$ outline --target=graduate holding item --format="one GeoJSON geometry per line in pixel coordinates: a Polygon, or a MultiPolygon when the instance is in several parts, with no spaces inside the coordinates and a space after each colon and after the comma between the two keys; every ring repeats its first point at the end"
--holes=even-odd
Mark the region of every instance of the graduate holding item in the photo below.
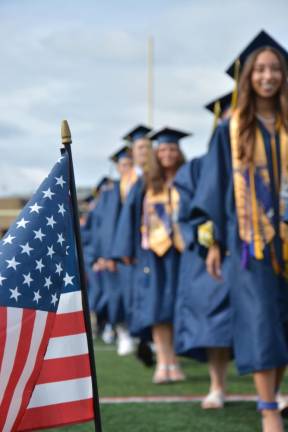
{"type": "MultiPolygon", "coordinates": [[[[185,242],[185,250],[181,256],[181,261],[179,273],[179,287],[177,293],[177,297],[174,326],[175,340],[175,349],[177,354],[194,358],[199,361],[209,361],[210,389],[208,395],[202,400],[202,409],[219,409],[224,407],[227,369],[231,356],[232,338],[231,325],[230,290],[228,277],[229,263],[229,257],[224,258],[223,271],[226,277],[224,282],[214,280],[207,274],[205,262],[206,252],[210,242],[207,238],[207,227],[209,232],[210,221],[203,224],[204,239],[197,236],[197,230],[191,218],[191,210],[193,199],[197,189],[205,156],[194,159],[180,168],[173,182],[180,194],[179,223],[182,235],[185,242]]],[[[229,115],[231,104],[232,92],[208,104],[206,108],[215,115],[215,124],[221,122],[225,116],[229,115]]]]}
{"type": "Polygon", "coordinates": [[[151,158],[148,169],[132,189],[123,208],[118,227],[114,250],[114,256],[121,258],[128,264],[134,263],[133,279],[132,322],[133,333],[140,336],[144,331],[151,330],[156,349],[157,364],[153,379],[154,384],[183,380],[184,376],[178,364],[173,347],[173,324],[180,254],[184,246],[177,222],[179,202],[179,194],[172,184],[176,171],[185,161],[179,145],[179,140],[189,135],[183,132],[168,128],[164,128],[160,132],[150,134],[150,138],[157,141],[157,147],[151,158]]]}
{"type": "Polygon", "coordinates": [[[204,163],[199,184],[193,204],[194,208],[192,213],[195,218],[202,218],[212,220],[214,241],[209,250],[206,261],[207,271],[216,279],[220,280],[224,279],[221,262],[226,251],[230,252],[230,270],[233,280],[231,287],[232,328],[235,359],[240,374],[252,373],[258,396],[258,410],[262,412],[263,432],[283,432],[283,426],[276,399],[276,393],[281,383],[288,360],[287,328],[288,320],[288,300],[287,277],[288,253],[288,228],[283,222],[284,209],[287,203],[288,161],[288,93],[286,59],[270,37],[265,34],[241,54],[241,70],[237,106],[230,119],[217,127],[213,136],[209,152],[204,163]]]}

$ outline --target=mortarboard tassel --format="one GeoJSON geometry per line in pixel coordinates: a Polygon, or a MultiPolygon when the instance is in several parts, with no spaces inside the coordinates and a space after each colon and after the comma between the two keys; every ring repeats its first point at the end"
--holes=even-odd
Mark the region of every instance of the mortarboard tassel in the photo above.
{"type": "Polygon", "coordinates": [[[221,113],[221,105],[219,99],[216,103],[215,101],[214,108],[214,120],[213,129],[214,131],[218,124],[218,123],[221,113]]]}
{"type": "Polygon", "coordinates": [[[240,59],[237,59],[235,63],[234,72],[235,87],[232,96],[232,105],[231,103],[232,110],[235,110],[237,105],[238,99],[238,89],[240,73],[240,59]]]}

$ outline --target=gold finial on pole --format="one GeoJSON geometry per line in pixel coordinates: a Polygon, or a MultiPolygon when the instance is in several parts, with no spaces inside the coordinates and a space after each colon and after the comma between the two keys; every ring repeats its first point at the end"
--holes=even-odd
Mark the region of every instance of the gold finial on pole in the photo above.
{"type": "Polygon", "coordinates": [[[148,109],[147,116],[148,126],[153,127],[153,123],[154,119],[153,120],[154,100],[154,81],[153,83],[154,78],[153,74],[154,52],[154,41],[152,36],[149,36],[148,41],[148,46],[147,67],[147,76],[148,80],[147,85],[147,105],[148,109]]]}
{"type": "Polygon", "coordinates": [[[72,143],[71,132],[67,120],[63,120],[61,126],[61,133],[62,143],[64,146],[72,143]]]}

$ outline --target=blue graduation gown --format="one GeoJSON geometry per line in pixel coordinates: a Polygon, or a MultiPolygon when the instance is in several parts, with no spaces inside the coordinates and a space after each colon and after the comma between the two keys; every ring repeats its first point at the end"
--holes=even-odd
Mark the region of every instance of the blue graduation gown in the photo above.
{"type": "Polygon", "coordinates": [[[132,316],[130,329],[132,334],[136,336],[141,336],[147,332],[154,325],[161,323],[173,323],[180,255],[176,249],[172,247],[163,257],[158,257],[155,253],[150,250],[144,250],[141,246],[141,235],[140,231],[142,215],[142,211],[144,192],[143,180],[139,179],[131,190],[123,207],[120,217],[115,242],[113,249],[113,254],[115,258],[127,257],[134,258],[136,261],[133,267],[132,292],[132,304],[131,308],[132,316]]]}
{"type": "Polygon", "coordinates": [[[100,257],[100,248],[99,229],[101,218],[102,206],[100,200],[98,200],[95,207],[91,212],[91,241],[89,247],[87,251],[87,263],[88,269],[87,273],[89,290],[88,291],[88,297],[90,309],[95,311],[99,315],[106,315],[107,303],[108,301],[107,290],[105,290],[105,277],[104,272],[95,272],[92,268],[93,263],[100,257]]]}
{"type": "MultiPolygon", "coordinates": [[[[190,356],[201,361],[207,360],[206,347],[231,347],[232,343],[231,324],[231,312],[229,294],[229,285],[226,277],[223,283],[214,280],[206,271],[205,258],[205,249],[198,245],[196,227],[191,219],[191,206],[199,181],[201,170],[205,156],[195,159],[181,167],[176,176],[174,183],[180,194],[180,201],[179,222],[182,236],[186,247],[181,257],[174,326],[174,338],[175,350],[178,355],[190,356]]],[[[226,276],[230,258],[224,260],[223,270],[226,276]]]]}
{"type": "Polygon", "coordinates": [[[87,218],[86,223],[82,226],[80,228],[82,244],[83,249],[83,253],[85,268],[87,284],[88,298],[89,307],[91,311],[96,311],[96,299],[97,291],[99,291],[97,276],[96,276],[91,267],[92,235],[92,212],[89,212],[87,218]]]}
{"type": "MultiPolygon", "coordinates": [[[[241,249],[242,245],[238,233],[238,227],[234,196],[229,127],[229,120],[225,122],[217,128],[212,139],[210,150],[205,160],[193,204],[194,208],[192,214],[196,219],[204,215],[214,222],[215,228],[215,235],[223,250],[228,250],[231,256],[230,268],[231,276],[227,278],[234,282],[231,286],[232,327],[234,351],[238,369],[241,374],[284,366],[288,361],[287,337],[286,335],[288,304],[287,299],[287,284],[282,277],[276,274],[273,269],[266,250],[266,260],[256,260],[250,256],[248,266],[244,270],[241,264],[241,249]]],[[[261,125],[261,131],[264,138],[271,181],[271,185],[274,186],[270,138],[269,133],[261,125]]],[[[279,205],[277,195],[273,193],[275,217],[279,216],[278,209],[279,205]]],[[[277,233],[275,244],[277,252],[280,241],[277,233]]]]}
{"type": "MultiPolygon", "coordinates": [[[[120,185],[119,181],[115,181],[113,187],[102,192],[99,200],[98,223],[97,227],[98,249],[98,256],[107,259],[111,259],[112,255],[112,248],[114,243],[117,226],[122,206],[120,191],[120,185]]],[[[104,283],[104,288],[107,294],[108,308],[108,316],[109,322],[113,325],[125,322],[129,325],[130,317],[130,308],[131,268],[128,267],[121,263],[118,263],[116,272],[103,271],[104,283]]]]}

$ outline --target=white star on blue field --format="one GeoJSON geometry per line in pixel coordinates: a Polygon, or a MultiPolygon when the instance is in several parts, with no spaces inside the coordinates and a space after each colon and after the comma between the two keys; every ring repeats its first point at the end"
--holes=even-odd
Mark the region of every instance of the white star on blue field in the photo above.
{"type": "MultiPolygon", "coordinates": [[[[107,157],[122,144],[121,136],[137,123],[147,123],[147,74],[146,65],[148,36],[153,34],[155,45],[155,96],[154,127],[169,125],[195,133],[182,144],[188,158],[201,154],[206,150],[213,122],[212,116],[202,108],[210,100],[233,89],[233,81],[224,74],[225,69],[242,49],[261,29],[265,29],[282,44],[288,48],[287,19],[288,9],[287,0],[268,1],[264,0],[233,2],[226,0],[148,0],[144,2],[111,0],[107,2],[96,0],[70,0],[0,0],[1,71],[0,92],[0,195],[31,193],[46,175],[57,154],[60,137],[60,124],[62,119],[68,119],[73,134],[73,147],[77,184],[83,186],[92,186],[111,168],[107,157]]],[[[49,197],[50,191],[43,191],[49,197]]]]}

